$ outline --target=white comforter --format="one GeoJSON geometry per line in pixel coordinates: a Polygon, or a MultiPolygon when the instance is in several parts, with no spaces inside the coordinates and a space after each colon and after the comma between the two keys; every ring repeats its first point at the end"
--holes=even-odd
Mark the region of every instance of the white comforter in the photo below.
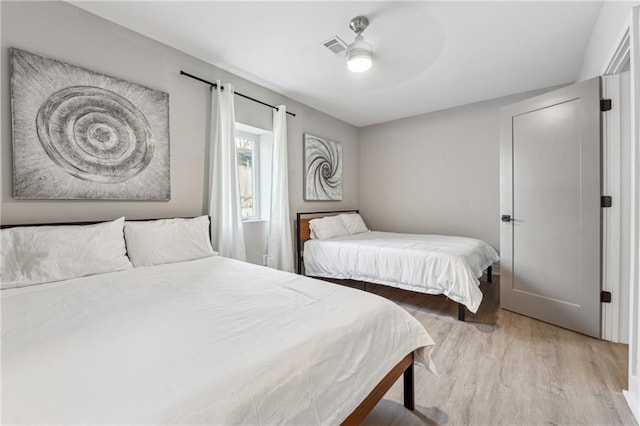
{"type": "Polygon", "coordinates": [[[417,348],[418,359],[428,362],[428,349],[434,343],[421,324],[401,308],[382,298],[348,288],[219,257],[213,257],[194,261],[131,270],[23,288],[2,290],[2,423],[57,424],[336,424],[342,421],[401,358],[417,348]]]}
{"type": "Polygon", "coordinates": [[[463,237],[435,235],[403,234],[374,231],[323,240],[308,240],[304,246],[304,263],[306,275],[320,277],[357,280],[376,283],[429,294],[444,294],[451,299],[466,306],[472,312],[476,312],[482,300],[482,293],[479,288],[479,279],[486,268],[499,260],[497,252],[484,241],[463,237]]]}

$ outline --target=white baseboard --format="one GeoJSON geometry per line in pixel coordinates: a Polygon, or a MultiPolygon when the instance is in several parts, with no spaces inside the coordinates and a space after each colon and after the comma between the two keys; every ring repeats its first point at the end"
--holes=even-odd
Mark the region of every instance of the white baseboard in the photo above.
{"type": "Polygon", "coordinates": [[[634,415],[637,422],[640,423],[640,395],[636,395],[629,391],[623,390],[623,395],[624,395],[628,405],[634,415]]]}

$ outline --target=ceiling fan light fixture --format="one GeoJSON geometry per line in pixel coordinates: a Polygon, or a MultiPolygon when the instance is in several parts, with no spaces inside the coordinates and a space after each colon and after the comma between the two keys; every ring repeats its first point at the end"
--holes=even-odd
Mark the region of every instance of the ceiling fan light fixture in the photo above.
{"type": "Polygon", "coordinates": [[[346,54],[346,61],[348,69],[353,72],[365,72],[371,68],[373,61],[373,50],[372,45],[364,40],[362,33],[367,27],[369,23],[368,19],[362,15],[351,19],[349,26],[356,34],[355,40],[348,48],[346,54]]]}
{"type": "Polygon", "coordinates": [[[348,69],[353,72],[363,72],[368,70],[372,67],[373,58],[372,45],[365,41],[362,35],[357,35],[355,40],[348,48],[346,54],[346,60],[348,69]]]}

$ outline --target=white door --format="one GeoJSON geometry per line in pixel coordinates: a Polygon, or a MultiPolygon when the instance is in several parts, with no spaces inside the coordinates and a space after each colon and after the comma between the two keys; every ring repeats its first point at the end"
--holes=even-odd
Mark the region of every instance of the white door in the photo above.
{"type": "Polygon", "coordinates": [[[501,109],[501,124],[500,172],[501,178],[501,304],[503,308],[585,334],[600,337],[600,265],[601,261],[600,200],[601,165],[600,160],[600,79],[596,78],[520,102],[501,109]]]}

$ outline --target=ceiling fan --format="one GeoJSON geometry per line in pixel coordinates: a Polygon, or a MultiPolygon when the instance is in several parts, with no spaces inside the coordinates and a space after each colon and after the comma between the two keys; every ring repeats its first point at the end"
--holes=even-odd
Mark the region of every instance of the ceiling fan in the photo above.
{"type": "Polygon", "coordinates": [[[364,16],[357,16],[352,18],[349,24],[349,28],[355,32],[356,36],[354,42],[349,45],[346,52],[346,61],[348,69],[353,72],[365,72],[371,68],[373,60],[373,48],[371,44],[365,41],[362,34],[369,24],[368,18],[364,16]]]}
{"type": "Polygon", "coordinates": [[[336,55],[346,51],[346,64],[349,70],[356,73],[365,72],[371,68],[373,61],[373,49],[371,44],[365,41],[362,34],[369,24],[368,18],[364,16],[356,16],[350,20],[349,28],[356,33],[355,41],[348,46],[340,37],[335,36],[324,42],[322,44],[336,55]]]}

